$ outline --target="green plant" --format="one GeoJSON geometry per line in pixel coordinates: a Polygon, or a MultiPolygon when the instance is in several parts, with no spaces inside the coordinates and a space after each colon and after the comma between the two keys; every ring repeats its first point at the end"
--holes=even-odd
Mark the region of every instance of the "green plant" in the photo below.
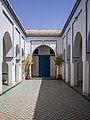
{"type": "Polygon", "coordinates": [[[27,54],[27,56],[25,60],[23,61],[22,62],[23,65],[25,65],[25,77],[27,80],[28,76],[29,74],[30,76],[30,65],[34,64],[33,63],[33,62],[30,58],[30,54],[27,54]]]}
{"type": "Polygon", "coordinates": [[[55,78],[62,79],[62,75],[61,74],[59,75],[60,66],[61,66],[64,61],[63,58],[62,54],[60,54],[55,57],[55,62],[56,68],[59,70],[56,70],[58,75],[59,76],[55,78]]]}
{"type": "Polygon", "coordinates": [[[55,61],[55,65],[59,66],[62,65],[63,61],[64,62],[62,54],[60,54],[56,56],[55,61]]]}

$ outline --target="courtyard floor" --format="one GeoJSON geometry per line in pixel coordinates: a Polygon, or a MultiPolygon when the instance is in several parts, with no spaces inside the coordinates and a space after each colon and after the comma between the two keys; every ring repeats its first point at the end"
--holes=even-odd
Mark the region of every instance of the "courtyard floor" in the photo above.
{"type": "Polygon", "coordinates": [[[90,120],[90,102],[78,93],[77,92],[62,81],[60,80],[31,80],[29,81],[24,81],[20,84],[6,93],[1,96],[0,99],[0,120],[90,120]]]}

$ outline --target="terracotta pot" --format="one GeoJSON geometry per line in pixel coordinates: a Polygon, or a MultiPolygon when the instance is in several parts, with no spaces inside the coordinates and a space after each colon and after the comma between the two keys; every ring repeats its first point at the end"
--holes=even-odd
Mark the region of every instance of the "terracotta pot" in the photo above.
{"type": "Polygon", "coordinates": [[[62,75],[58,75],[58,79],[61,80],[62,80],[62,75]]]}
{"type": "Polygon", "coordinates": [[[29,73],[26,77],[26,80],[30,80],[30,74],[29,73]]]}

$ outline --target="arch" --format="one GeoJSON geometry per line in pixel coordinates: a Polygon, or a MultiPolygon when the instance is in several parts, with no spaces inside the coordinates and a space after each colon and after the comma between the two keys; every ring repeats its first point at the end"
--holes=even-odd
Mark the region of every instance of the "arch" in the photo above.
{"type": "MultiPolygon", "coordinates": [[[[35,50],[41,48],[41,47],[45,47],[51,49],[53,52],[55,56],[55,52],[50,46],[46,45],[40,45],[34,49],[33,53],[34,53],[35,50]]],[[[32,55],[33,55],[33,54],[32,54],[32,55]]]]}
{"type": "Polygon", "coordinates": [[[50,45],[45,44],[41,45],[43,44],[41,44],[37,45],[37,46],[33,48],[32,52],[32,56],[35,50],[36,49],[40,47],[41,46],[46,46],[50,48],[54,51],[55,54],[56,52],[56,51],[54,47],[50,45]]]}
{"type": "Polygon", "coordinates": [[[67,52],[67,59],[70,60],[71,54],[71,45],[69,44],[67,52]]]}
{"type": "Polygon", "coordinates": [[[74,56],[75,57],[79,57],[83,55],[81,55],[82,47],[82,36],[80,32],[77,32],[75,37],[74,46],[74,54],[73,52],[74,56]]]}
{"type": "MultiPolygon", "coordinates": [[[[8,76],[8,72],[9,74],[8,69],[8,64],[7,63],[9,59],[8,58],[8,57],[12,57],[12,44],[11,37],[9,33],[10,32],[5,32],[3,38],[3,55],[2,68],[2,83],[6,85],[9,85],[8,76]]],[[[11,59],[10,58],[10,60],[11,60],[11,59]]]]}
{"type": "Polygon", "coordinates": [[[25,53],[23,47],[22,50],[22,57],[23,57],[25,53]]]}
{"type": "Polygon", "coordinates": [[[32,55],[34,64],[32,66],[32,76],[35,77],[39,77],[37,76],[44,77],[48,77],[46,76],[50,77],[54,77],[55,79],[55,61],[54,63],[55,57],[55,52],[50,46],[46,45],[38,45],[40,46],[36,47],[36,50],[35,48],[32,55]]]}
{"type": "Polygon", "coordinates": [[[74,78],[76,82],[76,86],[77,86],[82,89],[83,83],[83,68],[82,55],[82,36],[80,32],[77,32],[75,37],[74,46],[74,51],[73,55],[74,53],[74,57],[76,60],[76,64],[73,65],[75,65],[75,69],[73,70],[75,70],[74,75],[75,73],[75,78],[74,78]]]}
{"type": "Polygon", "coordinates": [[[20,53],[20,49],[18,43],[16,46],[16,58],[20,53]]]}
{"type": "MultiPolygon", "coordinates": [[[[3,46],[5,50],[5,56],[9,53],[12,47],[12,43],[10,34],[8,33],[10,32],[5,32],[3,39],[3,46]]],[[[9,56],[11,55],[10,53],[9,56]]]]}

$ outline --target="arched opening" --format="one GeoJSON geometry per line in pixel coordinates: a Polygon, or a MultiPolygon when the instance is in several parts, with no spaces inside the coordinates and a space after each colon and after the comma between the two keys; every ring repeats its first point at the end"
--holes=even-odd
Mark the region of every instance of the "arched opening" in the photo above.
{"type": "Polygon", "coordinates": [[[5,32],[4,36],[3,37],[3,56],[2,69],[2,81],[3,85],[9,85],[8,76],[8,71],[9,73],[8,69],[8,65],[7,62],[9,61],[11,56],[12,56],[12,43],[10,35],[8,32],[5,32]]]}
{"type": "Polygon", "coordinates": [[[80,32],[79,31],[76,35],[75,39],[74,48],[74,62],[76,63],[75,66],[76,64],[75,68],[76,68],[74,75],[75,73],[76,77],[75,79],[77,79],[77,86],[79,87],[80,91],[82,91],[83,81],[83,68],[82,55],[82,36],[80,32]]]}
{"type": "Polygon", "coordinates": [[[67,54],[67,58],[68,70],[68,81],[70,84],[71,80],[71,66],[70,62],[71,56],[71,45],[69,45],[68,48],[67,54]]]}
{"type": "Polygon", "coordinates": [[[16,59],[19,59],[20,57],[20,49],[18,43],[16,46],[16,59]]]}
{"type": "Polygon", "coordinates": [[[33,54],[32,58],[33,56],[33,60],[34,64],[32,66],[32,76],[35,77],[39,77],[37,76],[42,77],[48,77],[55,78],[55,62],[54,61],[55,57],[55,53],[52,48],[49,48],[51,47],[44,45],[42,45],[38,47],[34,50],[33,54]]]}
{"type": "Polygon", "coordinates": [[[24,50],[22,47],[22,60],[24,60],[24,54],[25,56],[24,50]]]}

